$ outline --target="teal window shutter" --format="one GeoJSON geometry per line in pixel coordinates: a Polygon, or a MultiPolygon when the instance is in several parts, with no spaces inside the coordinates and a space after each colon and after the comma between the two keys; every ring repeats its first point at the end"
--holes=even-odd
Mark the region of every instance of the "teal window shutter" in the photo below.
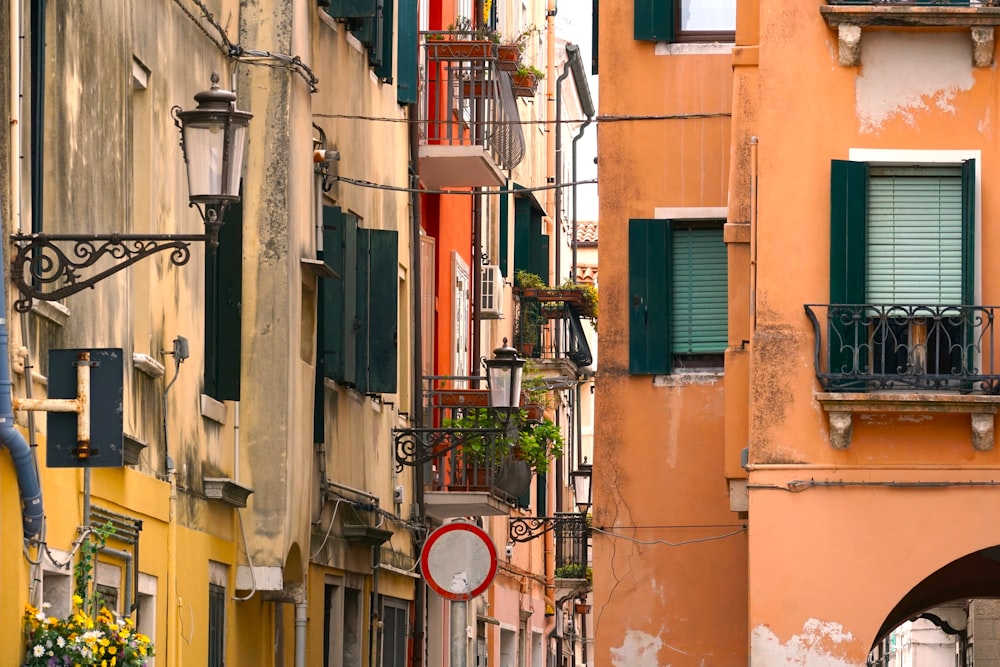
{"type": "Polygon", "coordinates": [[[975,303],[975,286],[974,282],[975,270],[975,221],[976,199],[975,181],[976,175],[976,162],[973,158],[962,163],[962,178],[963,196],[962,219],[963,240],[962,257],[963,271],[962,294],[962,303],[967,306],[975,303]]]}
{"type": "Polygon", "coordinates": [[[417,0],[398,0],[397,15],[397,75],[396,79],[397,93],[397,103],[402,104],[414,104],[418,102],[418,58],[419,54],[417,0]]]}
{"type": "Polygon", "coordinates": [[[550,244],[550,239],[548,235],[544,234],[539,234],[538,239],[537,270],[536,274],[540,276],[547,285],[549,281],[550,264],[549,260],[550,244]]]}
{"type": "Polygon", "coordinates": [[[672,271],[672,256],[670,244],[671,222],[667,220],[647,219],[631,219],[629,223],[629,338],[629,369],[632,374],[665,374],[671,371],[671,356],[669,331],[670,293],[668,281],[672,271]]]}
{"type": "Polygon", "coordinates": [[[389,230],[358,229],[358,274],[357,307],[359,326],[357,333],[358,364],[357,383],[358,390],[367,393],[394,393],[397,388],[398,315],[397,311],[398,293],[398,232],[389,230]]]}
{"type": "Polygon", "coordinates": [[[379,0],[376,22],[378,33],[376,41],[372,48],[374,71],[381,81],[388,83],[393,82],[393,50],[395,41],[393,36],[394,26],[394,6],[395,0],[379,0]]]}
{"type": "Polygon", "coordinates": [[[321,279],[320,290],[321,323],[320,338],[321,362],[324,376],[336,381],[343,382],[346,376],[346,344],[345,340],[347,329],[346,287],[347,271],[348,218],[339,207],[323,207],[323,246],[322,257],[324,262],[339,277],[321,279]]]}
{"type": "Polygon", "coordinates": [[[222,227],[219,232],[219,246],[213,250],[209,248],[206,254],[206,279],[205,320],[206,331],[205,354],[205,393],[217,400],[240,400],[241,340],[242,278],[242,204],[238,202],[229,205],[224,214],[222,227]]]}
{"type": "Polygon", "coordinates": [[[672,268],[670,284],[671,296],[670,327],[671,348],[673,355],[723,353],[728,345],[728,315],[727,252],[722,227],[684,226],[674,222],[671,237],[671,258],[672,268]]]}
{"type": "Polygon", "coordinates": [[[634,0],[634,39],[645,41],[674,41],[675,35],[674,16],[675,12],[674,3],[680,0],[634,0]]]}
{"type": "Polygon", "coordinates": [[[835,304],[856,304],[865,303],[864,287],[865,283],[868,169],[867,163],[833,160],[831,166],[831,206],[830,229],[831,235],[830,258],[830,303],[835,304]]]}
{"type": "Polygon", "coordinates": [[[534,274],[535,269],[532,251],[532,229],[531,204],[528,198],[522,197],[514,197],[515,214],[514,227],[514,271],[526,271],[534,274]]]}
{"type": "Polygon", "coordinates": [[[509,203],[511,196],[507,194],[501,194],[499,198],[499,255],[498,262],[501,272],[504,277],[508,277],[509,221],[509,203]]]}
{"type": "Polygon", "coordinates": [[[592,39],[591,44],[592,60],[591,75],[598,75],[598,60],[599,32],[599,0],[593,0],[592,8],[592,39]]]}

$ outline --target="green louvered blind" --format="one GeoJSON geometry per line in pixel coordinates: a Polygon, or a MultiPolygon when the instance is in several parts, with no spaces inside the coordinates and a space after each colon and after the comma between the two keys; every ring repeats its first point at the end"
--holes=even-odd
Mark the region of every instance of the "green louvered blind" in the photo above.
{"type": "Polygon", "coordinates": [[[870,172],[865,296],[868,302],[880,304],[959,304],[963,302],[963,187],[961,166],[905,168],[872,166],[870,172]]]}
{"type": "Polygon", "coordinates": [[[675,223],[672,230],[671,247],[672,258],[670,334],[672,351],[674,355],[716,353],[725,351],[728,337],[727,328],[728,295],[727,278],[727,254],[721,226],[709,227],[685,226],[675,223]]]}
{"type": "Polygon", "coordinates": [[[205,348],[205,393],[219,401],[240,399],[241,345],[243,207],[239,201],[228,206],[223,216],[223,224],[219,231],[219,247],[206,251],[205,348]]]}

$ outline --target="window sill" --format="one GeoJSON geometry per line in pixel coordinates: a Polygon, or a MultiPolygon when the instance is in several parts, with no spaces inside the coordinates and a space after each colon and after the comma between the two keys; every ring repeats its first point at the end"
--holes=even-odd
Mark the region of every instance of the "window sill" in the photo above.
{"type": "Polygon", "coordinates": [[[1000,406],[1000,396],[988,395],[967,395],[943,393],[816,393],[815,398],[829,415],[831,446],[835,449],[847,449],[851,446],[853,413],[924,414],[970,414],[972,444],[975,451],[991,451],[994,444],[994,420],[1000,406]]]}
{"type": "Polygon", "coordinates": [[[844,66],[859,66],[860,62],[862,29],[872,27],[913,27],[917,28],[938,27],[945,28],[968,27],[971,34],[974,64],[978,67],[989,67],[993,65],[994,42],[994,27],[1000,24],[1000,8],[940,5],[926,6],[881,4],[877,5],[824,5],[819,8],[828,26],[838,29],[839,53],[839,65],[844,66]]]}

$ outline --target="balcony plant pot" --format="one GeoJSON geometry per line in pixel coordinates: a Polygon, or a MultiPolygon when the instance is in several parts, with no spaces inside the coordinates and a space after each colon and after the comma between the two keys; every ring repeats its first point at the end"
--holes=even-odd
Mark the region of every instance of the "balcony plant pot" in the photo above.
{"type": "Polygon", "coordinates": [[[521,54],[521,49],[515,44],[500,44],[497,49],[498,63],[498,67],[502,70],[510,72],[515,72],[518,68],[520,64],[521,54]]]}
{"type": "Polygon", "coordinates": [[[537,87],[537,77],[531,73],[518,73],[516,72],[511,75],[512,86],[512,90],[515,96],[526,97],[533,97],[537,87]]]}
{"type": "Polygon", "coordinates": [[[585,615],[589,613],[591,609],[591,605],[586,603],[578,602],[574,604],[574,608],[576,613],[581,615],[585,615]]]}

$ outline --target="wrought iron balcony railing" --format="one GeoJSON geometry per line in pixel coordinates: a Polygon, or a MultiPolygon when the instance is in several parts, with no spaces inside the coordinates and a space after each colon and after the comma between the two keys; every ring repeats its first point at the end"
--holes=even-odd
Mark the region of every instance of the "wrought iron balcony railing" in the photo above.
{"type": "Polygon", "coordinates": [[[590,316],[583,303],[578,290],[519,290],[515,304],[516,311],[514,345],[522,356],[539,359],[554,359],[567,358],[581,368],[592,364],[593,358],[580,316],[590,316]]]}
{"type": "Polygon", "coordinates": [[[527,542],[553,530],[555,534],[556,558],[556,576],[563,578],[586,578],[586,572],[589,561],[589,550],[591,531],[586,514],[579,512],[558,513],[551,517],[519,517],[509,519],[509,533],[511,542],[527,542]]]}
{"type": "Polygon", "coordinates": [[[422,128],[422,142],[427,145],[460,147],[479,146],[489,151],[495,164],[502,169],[512,169],[521,162],[525,154],[525,141],[509,74],[500,69],[498,62],[498,46],[491,41],[478,39],[474,33],[459,31],[434,31],[422,33],[422,53],[421,118],[427,122],[422,128]]]}
{"type": "Polygon", "coordinates": [[[488,407],[486,389],[468,388],[486,380],[481,377],[432,376],[424,378],[422,426],[416,428],[396,429],[394,433],[396,467],[399,471],[404,466],[424,466],[427,489],[438,491],[486,492],[511,504],[530,487],[532,472],[526,463],[515,459],[513,449],[516,440],[517,420],[507,412],[488,407]]]}
{"type": "Polygon", "coordinates": [[[963,392],[1000,393],[1000,375],[995,370],[997,329],[994,324],[995,306],[939,305],[807,304],[804,309],[814,327],[815,341],[814,361],[817,377],[825,390],[858,392],[906,388],[963,392]]]}

